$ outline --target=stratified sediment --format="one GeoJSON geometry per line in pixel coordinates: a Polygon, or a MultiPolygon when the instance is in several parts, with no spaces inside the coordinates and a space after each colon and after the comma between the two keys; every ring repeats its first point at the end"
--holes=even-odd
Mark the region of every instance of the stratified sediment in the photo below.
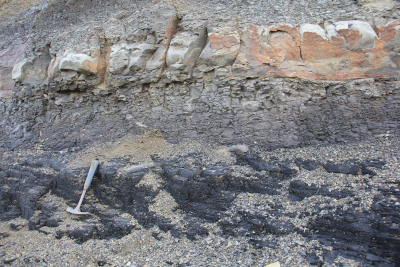
{"type": "Polygon", "coordinates": [[[42,0],[25,9],[11,1],[0,4],[0,26],[0,218],[5,229],[0,231],[0,264],[58,263],[63,254],[98,244],[99,251],[113,243],[121,260],[114,259],[109,254],[71,261],[64,258],[70,266],[83,264],[112,265],[133,264],[192,266],[217,265],[260,266],[279,260],[282,265],[371,266],[400,266],[398,153],[400,80],[400,3],[389,0],[347,1],[228,1],[106,1],[42,0]],[[66,207],[77,204],[91,160],[100,159],[101,164],[84,202],[84,209],[94,215],[87,217],[75,217],[65,212],[66,207]],[[17,238],[25,234],[32,237],[32,244],[43,242],[68,244],[65,250],[34,258],[34,247],[17,238]],[[13,245],[29,248],[24,256],[13,252],[13,245]],[[132,243],[130,258],[119,248],[132,243]],[[184,253],[171,252],[171,246],[180,248],[184,253]],[[144,243],[132,242],[141,236],[144,243]]]}

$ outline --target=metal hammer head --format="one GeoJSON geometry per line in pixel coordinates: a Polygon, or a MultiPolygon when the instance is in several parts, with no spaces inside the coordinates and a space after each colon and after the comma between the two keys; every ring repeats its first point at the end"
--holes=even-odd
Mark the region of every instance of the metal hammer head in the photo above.
{"type": "Polygon", "coordinates": [[[66,211],[73,214],[80,215],[91,215],[91,213],[87,212],[81,212],[79,208],[80,207],[76,207],[75,209],[71,207],[68,207],[66,211]]]}

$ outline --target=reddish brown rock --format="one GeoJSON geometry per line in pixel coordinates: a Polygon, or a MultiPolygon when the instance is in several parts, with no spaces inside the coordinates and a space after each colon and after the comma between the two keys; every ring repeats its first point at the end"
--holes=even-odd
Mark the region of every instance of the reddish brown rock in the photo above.
{"type": "Polygon", "coordinates": [[[261,64],[279,65],[281,63],[285,60],[293,60],[298,61],[300,58],[300,51],[298,42],[296,40],[299,36],[298,31],[294,32],[294,28],[289,25],[281,25],[275,28],[275,26],[265,29],[252,25],[248,27],[247,31],[243,36],[245,46],[243,48],[239,57],[245,57],[251,66],[255,66],[261,64]],[[287,33],[284,29],[291,30],[287,33]]]}
{"type": "Polygon", "coordinates": [[[300,46],[301,42],[301,37],[297,28],[291,25],[287,24],[279,24],[281,25],[269,27],[269,31],[271,32],[280,31],[289,33],[293,38],[297,45],[300,46]]]}
{"type": "Polygon", "coordinates": [[[312,61],[343,57],[343,56],[348,55],[350,51],[344,48],[341,48],[341,45],[344,43],[342,38],[336,36],[332,38],[336,42],[331,42],[323,38],[316,33],[310,32],[305,32],[302,39],[301,46],[302,55],[302,59],[306,61],[312,61]]]}
{"type": "Polygon", "coordinates": [[[229,27],[215,29],[211,32],[208,33],[209,41],[201,53],[198,61],[199,65],[214,66],[222,66],[231,65],[235,59],[239,51],[240,45],[240,34],[235,28],[229,27]]]}
{"type": "Polygon", "coordinates": [[[107,70],[107,61],[110,57],[110,51],[108,50],[97,49],[94,53],[93,55],[95,59],[91,66],[93,70],[97,73],[98,79],[98,84],[100,84],[104,83],[106,79],[107,79],[109,74],[107,70]]]}
{"type": "Polygon", "coordinates": [[[264,28],[250,25],[242,35],[242,46],[232,69],[234,76],[268,76],[297,77],[311,79],[343,80],[370,77],[381,77],[399,74],[399,66],[400,60],[396,52],[400,46],[400,21],[395,21],[378,28],[380,39],[368,23],[360,21],[346,21],[328,25],[328,33],[318,25],[307,24],[298,29],[289,25],[283,25],[264,28]]]}
{"type": "Polygon", "coordinates": [[[272,33],[271,34],[270,42],[271,50],[272,51],[276,53],[271,53],[270,57],[276,61],[281,62],[285,60],[289,60],[298,61],[300,60],[300,49],[298,45],[294,42],[293,38],[290,34],[283,32],[276,32],[272,33]]]}
{"type": "Polygon", "coordinates": [[[267,51],[267,40],[262,36],[260,36],[260,32],[262,32],[262,29],[254,25],[250,25],[247,30],[242,37],[244,45],[241,48],[241,50],[238,56],[238,60],[241,60],[244,64],[248,63],[250,66],[254,66],[262,64],[268,64],[266,63],[272,64],[274,61],[268,56],[267,51]]]}
{"type": "Polygon", "coordinates": [[[230,48],[236,45],[237,45],[237,39],[233,36],[226,36],[215,33],[213,33],[209,35],[211,49],[217,50],[225,48],[230,48]]]}
{"type": "Polygon", "coordinates": [[[396,34],[400,33],[400,27],[397,27],[400,25],[400,21],[396,20],[395,20],[384,26],[377,27],[377,33],[382,41],[386,43],[394,39],[396,34]]]}
{"type": "Polygon", "coordinates": [[[346,42],[352,47],[359,41],[362,39],[362,35],[359,32],[359,31],[352,29],[342,29],[338,31],[343,37],[345,37],[346,42]]]}
{"type": "Polygon", "coordinates": [[[232,70],[235,75],[242,76],[251,76],[280,75],[285,73],[275,68],[285,62],[287,66],[293,64],[290,62],[300,62],[300,50],[299,46],[300,42],[300,36],[296,28],[289,25],[282,25],[266,28],[250,25],[242,35],[242,45],[238,56],[233,66],[232,70]]]}
{"type": "Polygon", "coordinates": [[[376,29],[377,33],[380,38],[384,43],[387,50],[391,50],[396,49],[400,46],[400,22],[399,20],[395,20],[388,23],[387,25],[378,27],[376,29]]]}

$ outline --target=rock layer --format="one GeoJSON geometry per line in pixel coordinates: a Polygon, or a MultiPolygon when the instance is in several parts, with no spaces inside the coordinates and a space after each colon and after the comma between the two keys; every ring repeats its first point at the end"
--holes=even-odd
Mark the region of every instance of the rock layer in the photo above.
{"type": "Polygon", "coordinates": [[[275,78],[253,79],[215,79],[209,81],[175,84],[158,83],[133,85],[128,79],[120,83],[132,84],[129,88],[125,88],[66,93],[57,87],[30,90],[25,93],[33,96],[27,102],[18,99],[3,101],[2,119],[8,134],[2,136],[6,147],[11,148],[36,140],[50,147],[60,149],[72,146],[83,146],[89,144],[94,140],[111,140],[129,132],[138,133],[152,129],[159,129],[167,140],[174,142],[195,139],[227,144],[245,143],[250,144],[259,143],[271,148],[312,144],[354,141],[377,135],[398,133],[398,111],[399,81],[395,78],[377,80],[368,79],[346,82],[326,82],[275,78]],[[7,120],[10,114],[22,114],[7,120]],[[45,98],[37,94],[46,94],[45,98]]]}
{"type": "MultiPolygon", "coordinates": [[[[377,28],[377,33],[368,22],[354,20],[327,23],[325,29],[316,24],[304,24],[297,27],[287,24],[265,27],[250,25],[243,30],[233,27],[208,28],[204,26],[199,30],[176,32],[176,27],[182,27],[177,23],[157,30],[156,36],[148,35],[145,42],[141,43],[119,41],[109,48],[107,59],[102,61],[97,57],[91,57],[83,53],[74,53],[69,50],[52,60],[50,65],[50,59],[40,64],[52,66],[46,77],[34,71],[35,65],[28,65],[23,61],[16,64],[13,71],[13,79],[25,86],[34,85],[46,78],[61,83],[68,83],[80,73],[86,76],[77,80],[87,79],[87,75],[104,76],[108,77],[106,86],[122,86],[112,81],[121,78],[139,80],[143,82],[157,81],[165,75],[171,81],[186,81],[193,78],[193,66],[195,79],[209,79],[216,76],[221,77],[293,77],[320,80],[343,80],[372,77],[384,77],[399,75],[399,61],[398,50],[400,46],[400,20],[395,20],[377,28]],[[159,43],[154,43],[154,38],[159,39],[163,36],[167,38],[159,43]],[[100,73],[98,69],[105,69],[105,73],[100,73]],[[62,79],[56,77],[60,71],[62,79]],[[208,32],[207,39],[202,31],[208,32]],[[28,75],[33,79],[23,79],[28,75]],[[188,66],[192,68],[188,73],[188,66]]],[[[176,13],[169,17],[169,21],[175,21],[176,13]]],[[[43,57],[39,54],[36,61],[43,57]]],[[[94,89],[90,85],[85,89],[94,89]]]]}
{"type": "MultiPolygon", "coordinates": [[[[216,149],[203,143],[169,145],[163,149],[155,139],[163,139],[157,132],[137,138],[123,138],[111,143],[102,143],[79,152],[67,148],[60,153],[53,151],[42,151],[16,158],[20,151],[6,153],[0,162],[0,220],[11,220],[19,216],[27,220],[29,229],[65,243],[65,237],[71,238],[79,244],[96,239],[120,238],[144,229],[151,231],[154,238],[161,241],[169,235],[175,239],[195,243],[216,235],[225,240],[243,241],[258,262],[263,258],[257,253],[270,249],[275,251],[295,237],[298,242],[293,261],[294,265],[302,259],[312,265],[332,264],[348,260],[365,265],[397,266],[399,262],[399,201],[400,195],[397,163],[392,160],[398,156],[399,138],[377,138],[370,142],[332,147],[313,147],[270,151],[258,146],[246,151],[222,147],[216,149]],[[106,160],[101,163],[88,192],[82,210],[91,212],[93,216],[77,218],[65,211],[67,205],[74,206],[79,199],[84,181],[82,177],[87,173],[92,155],[106,160]],[[138,150],[147,155],[152,152],[146,164],[133,163],[143,159],[138,150]],[[368,156],[383,154],[389,161],[368,156]],[[370,151],[369,146],[381,143],[375,151],[370,151]],[[353,156],[358,159],[341,160],[353,156]],[[313,160],[302,157],[306,155],[313,160]]],[[[12,231],[17,231],[18,225],[10,225],[12,231]]],[[[0,254],[0,262],[5,262],[4,254],[0,254]]],[[[282,260],[288,253],[279,255],[282,260]]]]}
{"type": "MultiPolygon", "coordinates": [[[[202,1],[136,1],[120,0],[100,1],[44,0],[8,22],[0,21],[0,79],[0,221],[24,217],[28,229],[63,240],[68,236],[81,244],[91,239],[118,238],[142,231],[152,231],[151,236],[159,242],[168,237],[193,243],[217,239],[226,241],[227,247],[216,244],[213,250],[230,248],[239,239],[252,267],[251,256],[260,263],[275,253],[286,256],[293,248],[293,261],[287,257],[287,266],[302,263],[316,265],[355,261],[368,265],[399,266],[399,206],[398,152],[400,82],[399,78],[400,20],[400,4],[390,1],[313,0],[307,1],[202,1]],[[71,222],[71,215],[65,212],[66,206],[76,205],[82,189],[82,179],[89,169],[81,163],[91,157],[103,157],[103,161],[86,197],[84,209],[95,215],[71,222]],[[327,149],[328,144],[361,141],[373,138],[365,149],[361,143],[350,144],[340,150],[327,149]],[[155,129],[154,138],[136,136],[155,129]],[[302,146],[296,150],[275,148],[302,146]]],[[[9,257],[0,251],[0,263],[28,264],[29,260],[9,257]]],[[[25,226],[14,223],[9,225],[13,232],[25,226]]],[[[9,233],[1,231],[0,239],[8,238],[9,233]]],[[[174,264],[170,261],[155,265],[174,264]]]]}
{"type": "MultiPolygon", "coordinates": [[[[371,24],[363,20],[325,21],[324,27],[317,24],[303,23],[298,25],[282,24],[263,26],[227,21],[217,23],[211,19],[196,19],[195,13],[183,12],[174,6],[160,5],[154,8],[145,25],[139,27],[135,16],[128,13],[111,17],[105,28],[98,27],[82,36],[86,43],[71,43],[56,39],[30,52],[32,45],[16,46],[15,50],[25,48],[25,57],[11,57],[12,47],[2,54],[13,68],[12,77],[15,81],[14,100],[4,99],[2,114],[12,114],[18,108],[22,118],[17,116],[7,123],[6,147],[14,147],[26,141],[39,138],[50,145],[67,146],[72,143],[84,143],[97,136],[110,138],[110,128],[113,133],[128,131],[137,133],[146,127],[161,129],[169,141],[196,138],[206,139],[223,143],[260,142],[270,147],[289,146],[314,143],[319,141],[332,142],[355,140],[372,135],[398,131],[397,101],[399,68],[400,20],[377,20],[371,24]],[[39,107],[38,116],[25,115],[17,101],[27,101],[28,109],[39,107]],[[49,122],[63,120],[62,135],[69,140],[63,145],[60,141],[59,126],[49,122]],[[80,134],[82,126],[87,133],[85,137],[80,134]],[[81,121],[74,118],[89,118],[81,121]]],[[[10,76],[1,81],[10,85],[10,76]]]]}

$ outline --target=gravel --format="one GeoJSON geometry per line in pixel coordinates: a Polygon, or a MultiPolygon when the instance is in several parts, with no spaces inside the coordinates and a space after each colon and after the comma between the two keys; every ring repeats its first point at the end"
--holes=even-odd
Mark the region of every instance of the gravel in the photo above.
{"type": "MultiPolygon", "coordinates": [[[[168,221],[174,230],[162,230],[162,225],[157,223],[145,225],[126,209],[118,209],[113,216],[115,218],[128,220],[133,227],[131,231],[120,238],[109,236],[103,239],[97,238],[89,238],[82,243],[70,236],[58,233],[96,223],[104,219],[96,211],[94,216],[79,217],[63,212],[72,202],[50,191],[36,203],[51,203],[57,207],[52,216],[58,215],[58,227],[42,226],[35,230],[29,230],[30,220],[19,217],[0,222],[0,263],[5,265],[24,266],[264,266],[278,261],[283,266],[306,266],[322,264],[326,266],[368,266],[376,263],[389,266],[396,266],[394,257],[373,254],[372,245],[355,244],[345,239],[340,240],[348,246],[343,251],[357,251],[355,255],[338,253],[331,259],[329,253],[339,249],[334,243],[337,237],[332,233],[320,238],[317,230],[309,226],[326,214],[349,210],[355,207],[353,213],[358,212],[369,215],[377,197],[383,190],[399,191],[399,154],[400,140],[398,136],[380,136],[361,142],[355,143],[280,149],[269,151],[255,145],[247,152],[257,154],[267,161],[271,160],[290,161],[289,165],[299,171],[294,177],[280,180],[277,194],[256,193],[244,190],[238,192],[235,198],[221,213],[220,220],[215,222],[201,218],[181,207],[178,200],[167,190],[163,176],[154,169],[145,174],[136,187],[149,186],[158,194],[149,202],[148,211],[168,221]],[[378,159],[386,163],[382,169],[374,169],[376,176],[335,173],[328,173],[321,165],[327,162],[344,162],[348,160],[362,160],[378,159]],[[240,220],[240,214],[259,216],[278,221],[285,228],[284,222],[290,224],[295,230],[277,229],[271,232],[242,228],[239,223],[230,233],[221,222],[224,218],[231,221],[240,220]],[[313,184],[318,188],[325,186],[330,190],[350,190],[353,195],[336,199],[327,195],[316,194],[299,201],[290,200],[290,182],[298,179],[309,185],[313,184]],[[309,159],[319,164],[316,170],[310,171],[297,167],[294,162],[296,158],[309,159]],[[187,230],[195,218],[208,233],[195,232],[190,237],[187,230]],[[352,250],[350,246],[359,246],[352,250]]],[[[181,159],[200,152],[203,164],[223,164],[231,166],[233,174],[251,177],[257,174],[267,175],[266,171],[256,172],[249,166],[235,165],[236,159],[235,153],[227,151],[225,147],[195,142],[188,142],[177,144],[166,144],[159,149],[157,155],[165,160],[172,159],[181,159]]],[[[113,207],[98,200],[96,194],[89,189],[86,208],[112,213],[113,207]]],[[[43,155],[43,151],[33,149],[24,151],[3,151],[2,158],[23,157],[29,154],[43,155]]],[[[67,161],[72,162],[83,155],[85,150],[67,155],[67,161]]],[[[399,234],[398,221],[394,220],[392,224],[392,232],[399,234]]],[[[390,198],[396,208],[400,205],[396,197],[392,194],[390,198]]],[[[37,213],[44,212],[43,206],[37,206],[37,213]]],[[[95,149],[90,149],[90,155],[95,156],[95,149]]],[[[125,156],[129,157],[129,153],[124,149],[125,156]]],[[[148,146],[154,153],[155,147],[148,146]]],[[[150,139],[154,141],[154,133],[150,139]]]]}

